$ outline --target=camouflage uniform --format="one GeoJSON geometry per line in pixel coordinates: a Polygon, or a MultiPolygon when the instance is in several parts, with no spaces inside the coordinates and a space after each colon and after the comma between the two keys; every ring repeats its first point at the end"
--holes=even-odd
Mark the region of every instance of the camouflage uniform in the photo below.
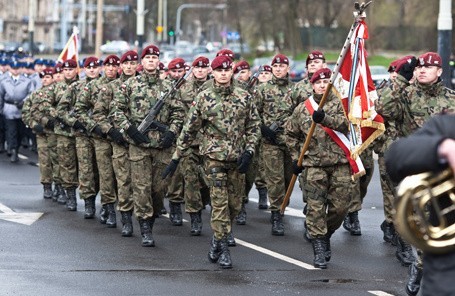
{"type": "MultiPolygon", "coordinates": [[[[302,164],[307,172],[304,188],[307,199],[308,207],[306,217],[306,226],[311,237],[317,239],[330,237],[341,224],[347,212],[350,200],[351,180],[350,166],[343,151],[317,123],[317,125],[302,164]]],[[[301,146],[312,123],[312,116],[304,104],[300,104],[294,111],[287,123],[285,131],[287,144],[294,160],[298,159],[301,150],[301,146]]],[[[340,100],[331,92],[324,107],[326,114],[321,124],[334,130],[347,134],[348,130],[348,122],[346,118],[340,100]]],[[[314,99],[318,103],[323,95],[313,95],[314,99]]]]}
{"type": "Polygon", "coordinates": [[[255,107],[247,92],[232,85],[226,87],[216,86],[213,80],[210,86],[196,97],[195,104],[191,109],[186,123],[179,137],[173,159],[179,159],[191,151],[192,144],[197,139],[197,135],[201,130],[201,136],[199,150],[204,157],[205,172],[209,183],[212,210],[211,217],[211,226],[216,240],[226,239],[227,235],[231,232],[231,222],[241,209],[244,175],[237,171],[237,162],[240,156],[246,151],[253,154],[259,137],[259,127],[260,121],[255,107]]]}

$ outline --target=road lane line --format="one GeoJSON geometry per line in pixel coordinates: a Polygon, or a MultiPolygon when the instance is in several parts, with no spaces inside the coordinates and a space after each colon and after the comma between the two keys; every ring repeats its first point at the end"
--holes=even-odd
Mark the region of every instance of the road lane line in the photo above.
{"type": "Polygon", "coordinates": [[[1,203],[0,204],[0,211],[6,214],[16,213],[13,210],[6,206],[1,203]]]}
{"type": "Polygon", "coordinates": [[[395,295],[391,294],[381,291],[367,291],[371,294],[378,296],[393,296],[395,295]]]}
{"type": "Polygon", "coordinates": [[[281,254],[264,248],[247,242],[239,239],[236,237],[235,239],[237,244],[239,244],[243,246],[254,250],[281,260],[298,266],[309,270],[320,270],[309,264],[303,262],[281,254]]]}

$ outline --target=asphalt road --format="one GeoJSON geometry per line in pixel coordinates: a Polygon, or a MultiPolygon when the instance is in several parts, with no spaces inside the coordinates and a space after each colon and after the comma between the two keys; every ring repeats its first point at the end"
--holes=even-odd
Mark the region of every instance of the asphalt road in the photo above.
{"type": "MultiPolygon", "coordinates": [[[[312,268],[313,253],[312,246],[302,238],[303,215],[300,191],[296,185],[285,218],[285,237],[271,236],[270,213],[257,209],[257,191],[253,188],[247,208],[247,226],[233,226],[238,246],[230,248],[233,262],[233,270],[223,270],[208,261],[207,254],[212,233],[209,226],[209,210],[203,212],[203,231],[200,237],[190,237],[190,226],[187,220],[182,227],[174,227],[166,217],[157,218],[154,229],[156,248],[141,248],[138,223],[134,224],[134,237],[124,239],[120,234],[120,218],[116,229],[109,229],[95,220],[83,220],[83,201],[78,201],[78,212],[68,212],[64,207],[42,197],[42,187],[39,183],[39,170],[36,164],[36,155],[28,151],[22,151],[20,164],[11,164],[3,153],[0,158],[0,295],[250,295],[338,295],[405,295],[404,286],[407,275],[407,268],[401,266],[394,255],[394,248],[382,240],[382,233],[379,226],[383,219],[383,210],[378,171],[376,170],[360,215],[362,235],[355,238],[341,228],[332,237],[332,258],[326,271],[312,268]]],[[[184,219],[189,220],[189,216],[185,214],[184,219]]]]}

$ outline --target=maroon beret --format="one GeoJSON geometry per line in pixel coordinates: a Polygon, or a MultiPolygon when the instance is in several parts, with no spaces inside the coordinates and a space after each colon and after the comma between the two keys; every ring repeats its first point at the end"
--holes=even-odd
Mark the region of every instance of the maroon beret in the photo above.
{"type": "Polygon", "coordinates": [[[141,58],[143,58],[147,55],[155,55],[159,57],[160,53],[160,51],[158,47],[154,45],[150,45],[146,47],[142,50],[141,58]]]}
{"type": "Polygon", "coordinates": [[[189,71],[191,69],[191,65],[190,67],[186,62],[184,65],[186,71],[189,71]]]}
{"type": "Polygon", "coordinates": [[[261,72],[262,71],[272,72],[272,67],[268,65],[262,65],[260,68],[261,72]]]}
{"type": "Polygon", "coordinates": [[[231,69],[232,67],[232,59],[227,56],[224,56],[222,55],[217,57],[212,61],[211,66],[212,70],[219,69],[231,69]]]}
{"type": "Polygon", "coordinates": [[[209,67],[210,63],[209,59],[205,57],[201,56],[200,56],[193,61],[192,66],[195,67],[209,67]]]}
{"type": "Polygon", "coordinates": [[[289,65],[289,61],[288,57],[284,56],[286,55],[281,54],[277,54],[273,59],[271,65],[275,65],[273,64],[277,63],[289,65]]]}
{"type": "Polygon", "coordinates": [[[77,61],[70,59],[68,59],[63,62],[62,68],[77,68],[77,61]]]}
{"type": "Polygon", "coordinates": [[[398,72],[398,71],[401,67],[404,64],[413,57],[412,55],[408,55],[396,60],[392,61],[389,66],[388,70],[389,74],[391,72],[398,72]]]}
{"type": "Polygon", "coordinates": [[[236,64],[234,69],[234,73],[237,73],[241,71],[246,69],[250,69],[250,66],[247,61],[241,60],[243,61],[240,61],[236,64]]]}
{"type": "Polygon", "coordinates": [[[185,61],[181,58],[176,58],[172,60],[171,60],[168,65],[168,70],[177,69],[185,69],[185,61]]]}
{"type": "Polygon", "coordinates": [[[85,59],[83,67],[96,67],[100,66],[100,62],[98,58],[93,56],[90,56],[85,59]]]}
{"type": "Polygon", "coordinates": [[[103,62],[103,65],[117,65],[117,67],[120,63],[120,60],[118,56],[114,55],[111,55],[107,56],[103,62]]]}
{"type": "Polygon", "coordinates": [[[321,79],[326,79],[330,78],[332,72],[331,71],[329,68],[322,68],[318,70],[317,70],[313,75],[310,81],[312,84],[321,79]]]}
{"type": "Polygon", "coordinates": [[[159,64],[159,70],[166,70],[166,69],[165,65],[161,62],[159,64]]]}
{"type": "Polygon", "coordinates": [[[234,57],[234,52],[232,50],[228,49],[222,49],[217,52],[216,57],[221,56],[226,56],[231,58],[232,60],[234,57]]]}
{"type": "Polygon", "coordinates": [[[137,61],[138,57],[138,56],[137,52],[130,50],[123,54],[121,58],[120,59],[120,63],[124,63],[126,61],[137,61]]]}
{"type": "Polygon", "coordinates": [[[417,66],[433,66],[442,67],[442,60],[440,55],[434,52],[428,52],[423,54],[418,58],[418,62],[417,66]]]}
{"type": "Polygon", "coordinates": [[[39,77],[41,78],[45,78],[43,77],[47,75],[53,76],[54,72],[55,73],[53,68],[45,68],[44,70],[39,73],[39,77]]]}
{"type": "Polygon", "coordinates": [[[323,53],[320,51],[315,50],[315,51],[310,52],[306,60],[306,64],[307,66],[310,60],[321,59],[324,61],[325,61],[325,57],[323,53]]]}
{"type": "Polygon", "coordinates": [[[55,66],[55,73],[61,73],[62,71],[63,63],[61,62],[57,62],[57,64],[55,66]]]}

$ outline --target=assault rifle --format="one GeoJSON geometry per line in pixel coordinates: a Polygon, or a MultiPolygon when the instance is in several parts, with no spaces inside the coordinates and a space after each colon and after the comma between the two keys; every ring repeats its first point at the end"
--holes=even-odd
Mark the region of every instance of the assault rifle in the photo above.
{"type": "Polygon", "coordinates": [[[170,90],[162,95],[155,104],[149,111],[146,117],[142,121],[138,127],[139,132],[145,134],[150,128],[162,131],[166,131],[168,127],[165,125],[155,121],[157,116],[161,110],[167,98],[174,95],[175,93],[187,79],[192,72],[192,67],[183,77],[182,77],[175,82],[170,90]]]}
{"type": "Polygon", "coordinates": [[[256,73],[252,76],[248,82],[247,87],[247,89],[248,91],[255,86],[258,81],[258,77],[261,71],[262,67],[260,67],[256,73]]]}

